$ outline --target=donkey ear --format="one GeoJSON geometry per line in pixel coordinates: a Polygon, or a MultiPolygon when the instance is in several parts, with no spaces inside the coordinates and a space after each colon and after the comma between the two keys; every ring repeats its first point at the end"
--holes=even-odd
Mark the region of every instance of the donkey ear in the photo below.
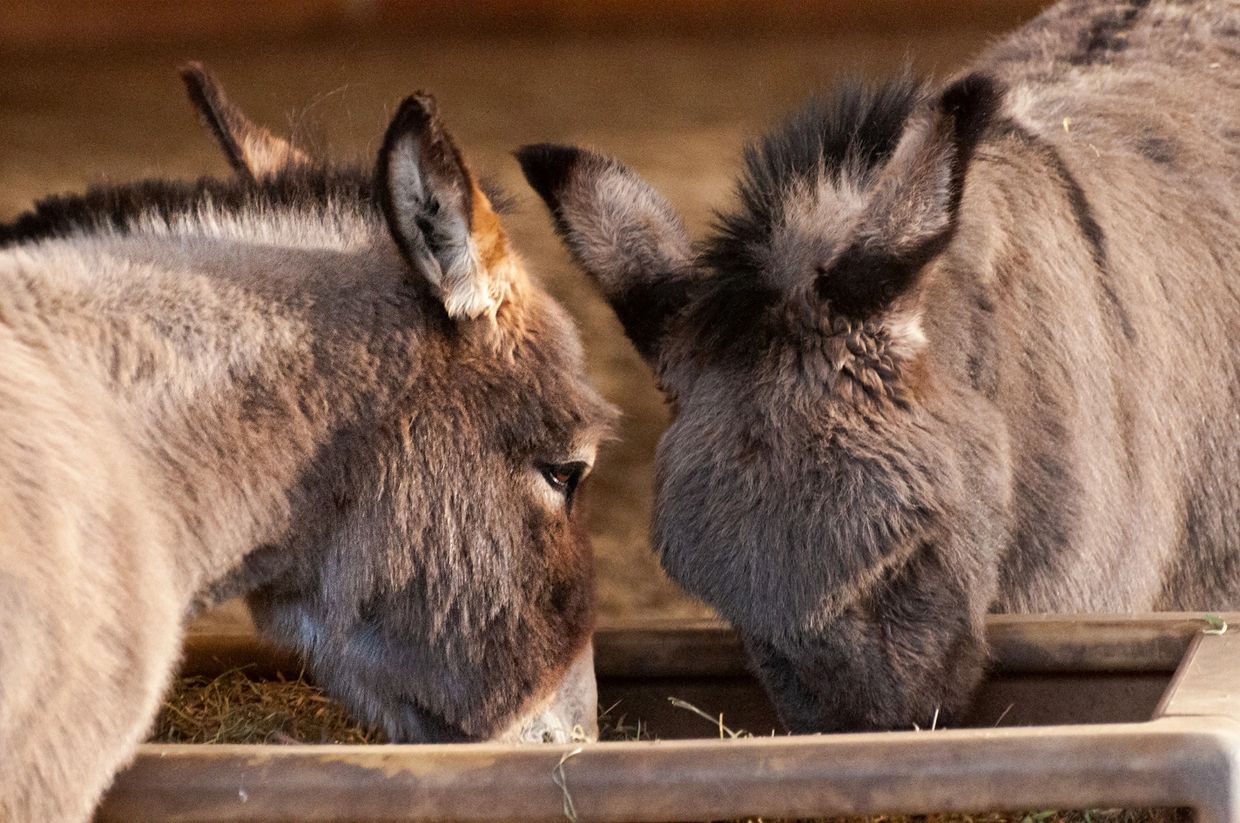
{"type": "Polygon", "coordinates": [[[690,239],[680,218],[664,198],[631,171],[614,160],[577,148],[544,144],[524,146],[515,153],[526,178],[548,206],[558,231],[573,258],[595,281],[621,321],[629,338],[647,360],[654,361],[668,320],[685,304],[694,269],[690,239]]]}
{"type": "Polygon", "coordinates": [[[955,231],[967,170],[976,145],[1001,106],[1004,90],[997,80],[974,73],[952,84],[924,111],[913,116],[893,154],[873,185],[852,239],[834,259],[820,269],[815,285],[819,296],[829,301],[833,310],[855,317],[865,317],[881,310],[913,286],[924,267],[946,248],[955,231]]]}
{"type": "Polygon", "coordinates": [[[218,81],[199,62],[190,62],[181,67],[180,72],[190,98],[204,124],[209,128],[224,151],[229,162],[238,174],[256,180],[271,176],[290,166],[309,165],[310,159],[285,140],[274,135],[266,129],[253,123],[228,99],[218,81]]]}
{"type": "Polygon", "coordinates": [[[433,97],[421,92],[404,100],[389,126],[378,159],[376,175],[380,202],[393,238],[412,268],[426,277],[440,297],[450,317],[464,319],[487,315],[493,318],[512,290],[516,269],[503,228],[487,196],[480,189],[451,138],[441,124],[433,97]]]}

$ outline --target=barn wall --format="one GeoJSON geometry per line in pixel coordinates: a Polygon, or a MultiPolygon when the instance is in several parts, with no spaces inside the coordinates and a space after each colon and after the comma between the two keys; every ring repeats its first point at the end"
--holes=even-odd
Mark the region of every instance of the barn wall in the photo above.
{"type": "Polygon", "coordinates": [[[476,0],[467,3],[454,0],[261,0],[222,0],[179,3],[132,0],[10,0],[5,6],[0,33],[0,46],[25,50],[174,43],[232,42],[255,36],[298,36],[354,32],[490,34],[531,32],[652,33],[712,33],[769,31],[775,33],[933,29],[960,27],[1004,28],[1027,18],[1047,3],[1043,0],[757,0],[476,0]]]}

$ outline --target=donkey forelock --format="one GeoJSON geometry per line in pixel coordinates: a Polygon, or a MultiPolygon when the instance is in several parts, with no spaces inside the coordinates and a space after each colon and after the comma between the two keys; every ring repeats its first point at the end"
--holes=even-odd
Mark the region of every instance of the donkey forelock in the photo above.
{"type": "Polygon", "coordinates": [[[700,260],[713,275],[702,280],[696,310],[706,314],[708,327],[727,314],[737,318],[726,325],[729,334],[711,337],[725,347],[738,325],[761,329],[771,307],[778,304],[802,308],[800,321],[828,335],[861,330],[876,316],[886,320],[873,326],[880,343],[889,339],[893,355],[911,354],[924,340],[910,312],[892,311],[894,300],[950,240],[972,148],[994,118],[1003,90],[997,82],[980,74],[962,78],[933,101],[927,86],[906,75],[877,86],[845,84],[832,94],[815,99],[776,130],[747,148],[735,209],[718,214],[713,235],[703,244],[700,260]],[[752,300],[737,300],[747,289],[752,300]]]}
{"type": "Polygon", "coordinates": [[[778,227],[798,220],[809,204],[819,212],[820,225],[831,225],[833,217],[855,210],[861,192],[868,188],[877,172],[892,155],[914,108],[927,97],[925,85],[908,75],[879,85],[869,86],[859,82],[844,83],[833,92],[815,97],[782,125],[745,149],[742,174],[737,186],[737,208],[718,214],[715,233],[703,248],[703,261],[722,272],[735,272],[757,282],[769,275],[767,249],[778,227]]]}

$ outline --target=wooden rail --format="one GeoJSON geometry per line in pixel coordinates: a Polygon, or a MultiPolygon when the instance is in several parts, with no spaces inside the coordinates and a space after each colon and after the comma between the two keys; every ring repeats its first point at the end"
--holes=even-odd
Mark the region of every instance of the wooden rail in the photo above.
{"type": "MultiPolygon", "coordinates": [[[[1157,616],[1097,616],[1085,617],[1010,615],[993,615],[987,619],[987,634],[996,672],[1107,672],[1174,671],[1193,637],[1208,625],[1198,615],[1169,613],[1157,616]]],[[[741,645],[730,628],[714,621],[633,621],[599,628],[595,636],[596,670],[600,677],[717,677],[742,675],[747,672],[741,645]]],[[[186,642],[185,674],[213,675],[243,665],[252,666],[257,674],[296,673],[302,665],[294,656],[269,646],[250,633],[192,633],[186,642]]]]}

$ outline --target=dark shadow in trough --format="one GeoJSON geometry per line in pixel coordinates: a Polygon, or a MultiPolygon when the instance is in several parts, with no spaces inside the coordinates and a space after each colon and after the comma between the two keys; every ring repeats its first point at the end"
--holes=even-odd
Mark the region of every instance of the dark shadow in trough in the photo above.
{"type": "MultiPolygon", "coordinates": [[[[624,727],[615,739],[631,739],[637,720],[641,721],[642,739],[686,739],[723,736],[743,731],[753,735],[783,734],[783,729],[760,684],[749,676],[705,678],[608,678],[599,680],[599,702],[604,732],[618,723],[624,727]],[[669,698],[677,698],[715,718],[721,714],[725,730],[687,709],[673,705],[669,698]]],[[[978,728],[1072,724],[1140,722],[1151,718],[1174,673],[1169,670],[1161,673],[995,674],[984,682],[963,727],[978,728]]]]}

